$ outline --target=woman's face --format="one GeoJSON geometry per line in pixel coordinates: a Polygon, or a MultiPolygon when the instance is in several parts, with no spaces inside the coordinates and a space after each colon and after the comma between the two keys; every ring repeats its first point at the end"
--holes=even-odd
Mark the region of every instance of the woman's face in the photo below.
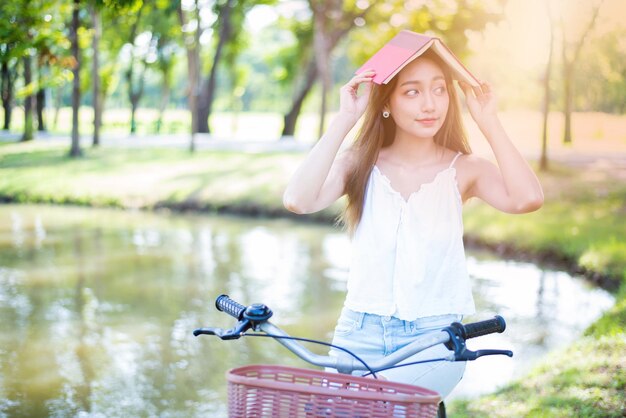
{"type": "Polygon", "coordinates": [[[418,58],[407,66],[397,75],[398,79],[396,86],[390,97],[388,109],[396,125],[396,135],[406,135],[421,138],[433,138],[445,121],[450,101],[443,71],[435,62],[427,58],[418,58]]]}

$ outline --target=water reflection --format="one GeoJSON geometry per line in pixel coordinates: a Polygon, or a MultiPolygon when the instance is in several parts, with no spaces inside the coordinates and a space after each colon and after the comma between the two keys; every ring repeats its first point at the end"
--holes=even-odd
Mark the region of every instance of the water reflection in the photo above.
{"type": "MultiPolygon", "coordinates": [[[[275,322],[294,334],[328,340],[343,299],[349,258],[349,246],[346,237],[335,229],[287,222],[201,216],[171,216],[86,209],[19,206],[1,206],[0,215],[0,417],[79,416],[225,416],[225,370],[251,361],[303,365],[279,345],[260,338],[228,343],[208,338],[193,338],[191,330],[202,325],[231,326],[229,318],[213,309],[212,297],[223,292],[246,302],[263,301],[275,310],[275,322]]],[[[489,390],[524,371],[544,353],[569,343],[613,301],[610,296],[560,272],[543,271],[532,265],[498,260],[487,254],[471,254],[469,265],[481,319],[500,312],[508,320],[509,332],[472,343],[472,347],[486,346],[514,349],[515,359],[489,359],[471,364],[456,396],[471,395],[489,390]]]]}
{"type": "Polygon", "coordinates": [[[452,397],[471,396],[492,391],[513,378],[523,376],[546,352],[563,348],[581,335],[585,328],[613,304],[613,298],[603,290],[592,287],[581,279],[574,279],[567,274],[559,271],[541,270],[534,264],[492,260],[489,255],[475,255],[469,258],[469,269],[472,274],[477,307],[481,316],[500,314],[507,319],[507,331],[503,334],[486,336],[468,343],[471,348],[507,347],[514,351],[514,361],[504,358],[489,357],[469,364],[464,379],[452,397]]]}

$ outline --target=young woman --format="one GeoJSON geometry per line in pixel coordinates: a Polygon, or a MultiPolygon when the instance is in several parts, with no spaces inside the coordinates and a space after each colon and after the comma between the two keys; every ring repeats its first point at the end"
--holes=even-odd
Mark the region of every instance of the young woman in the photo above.
{"type": "MultiPolygon", "coordinates": [[[[539,209],[543,202],[543,193],[537,178],[506,134],[497,116],[495,96],[489,83],[482,83],[480,90],[461,83],[469,112],[493,150],[497,164],[471,154],[462,125],[460,108],[449,70],[436,54],[427,52],[409,64],[386,85],[374,85],[372,70],[356,76],[340,89],[340,111],[325,133],[292,177],[284,194],[284,205],[291,211],[302,214],[323,210],[345,194],[348,202],[342,217],[352,237],[352,258],[347,287],[347,297],[335,331],[333,343],[352,350],[366,361],[385,356],[406,345],[421,333],[446,326],[475,311],[465,260],[463,242],[462,203],[475,196],[499,210],[509,213],[525,213],[539,209]],[[339,153],[344,138],[364,114],[363,124],[355,141],[339,153]]],[[[427,387],[446,397],[461,379],[465,363],[438,362],[396,369],[385,375],[390,379],[427,387]]],[[[433,347],[417,356],[436,359],[446,351],[446,347],[433,347]]]]}

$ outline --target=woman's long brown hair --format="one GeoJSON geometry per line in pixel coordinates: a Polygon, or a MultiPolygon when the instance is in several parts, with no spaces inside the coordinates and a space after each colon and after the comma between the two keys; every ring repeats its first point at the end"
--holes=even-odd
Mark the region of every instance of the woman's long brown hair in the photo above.
{"type": "MultiPolygon", "coordinates": [[[[362,215],[367,183],[372,169],[376,162],[380,149],[392,144],[394,140],[396,127],[392,118],[382,118],[382,112],[397,84],[398,74],[387,84],[373,85],[369,101],[364,114],[363,124],[351,148],[352,152],[353,169],[346,178],[345,192],[348,198],[348,203],[340,219],[351,234],[355,231],[362,215]]],[[[463,126],[458,96],[453,84],[449,68],[433,51],[427,51],[419,59],[429,59],[437,64],[443,71],[449,98],[449,106],[445,121],[439,131],[434,136],[435,143],[445,148],[466,154],[471,152],[463,126]]]]}

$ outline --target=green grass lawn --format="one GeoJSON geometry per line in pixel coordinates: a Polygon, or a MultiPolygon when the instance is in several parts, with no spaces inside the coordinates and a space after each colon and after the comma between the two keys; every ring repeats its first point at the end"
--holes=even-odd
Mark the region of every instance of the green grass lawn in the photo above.
{"type": "MultiPolygon", "coordinates": [[[[617,301],[615,306],[587,330],[585,337],[563,351],[552,356],[527,376],[491,395],[467,402],[458,401],[449,406],[451,416],[554,417],[624,416],[626,412],[626,297],[626,235],[626,184],[608,175],[591,176],[590,172],[563,166],[554,166],[551,172],[540,175],[547,196],[544,208],[537,213],[515,216],[503,215],[477,202],[469,202],[465,214],[466,235],[471,239],[494,247],[505,245],[522,254],[549,255],[605,277],[615,290],[617,301]]],[[[184,150],[160,149],[87,149],[82,159],[67,158],[68,146],[35,141],[31,143],[0,143],[0,199],[17,202],[63,203],[148,209],[163,207],[212,211],[228,210],[254,214],[288,215],[281,205],[281,194],[287,180],[302,158],[302,154],[284,153],[249,154],[221,151],[201,151],[192,155],[184,150]]],[[[338,205],[316,217],[331,222],[340,210],[338,205]]]]}
{"type": "MultiPolygon", "coordinates": [[[[276,112],[243,112],[239,113],[227,112],[214,112],[209,120],[213,136],[224,138],[238,137],[253,138],[279,138],[282,131],[283,115],[276,112]]],[[[136,135],[166,134],[185,134],[189,132],[191,120],[189,112],[185,109],[167,109],[163,114],[160,129],[157,129],[159,116],[157,109],[145,108],[139,108],[136,113],[136,135]]],[[[102,135],[112,135],[127,136],[130,131],[130,110],[112,108],[105,111],[103,115],[102,135]]],[[[49,109],[46,114],[45,121],[48,132],[55,135],[70,135],[72,127],[72,108],[64,107],[59,109],[55,124],[55,110],[49,109]]],[[[319,118],[315,113],[302,113],[299,119],[295,134],[300,140],[311,141],[315,139],[318,128],[319,118]]],[[[79,128],[81,135],[91,135],[93,131],[93,108],[82,106],[79,113],[79,128]]],[[[11,132],[21,134],[23,130],[24,118],[22,108],[16,107],[12,115],[11,132]]],[[[0,107],[0,120],[4,120],[3,112],[0,107]]]]}
{"type": "Polygon", "coordinates": [[[477,400],[462,401],[454,402],[448,410],[451,417],[582,417],[586,418],[623,417],[626,412],[625,396],[626,380],[626,366],[623,361],[626,351],[626,339],[622,332],[621,336],[587,336],[565,350],[553,353],[526,376],[491,395],[484,396],[477,400]]]}

